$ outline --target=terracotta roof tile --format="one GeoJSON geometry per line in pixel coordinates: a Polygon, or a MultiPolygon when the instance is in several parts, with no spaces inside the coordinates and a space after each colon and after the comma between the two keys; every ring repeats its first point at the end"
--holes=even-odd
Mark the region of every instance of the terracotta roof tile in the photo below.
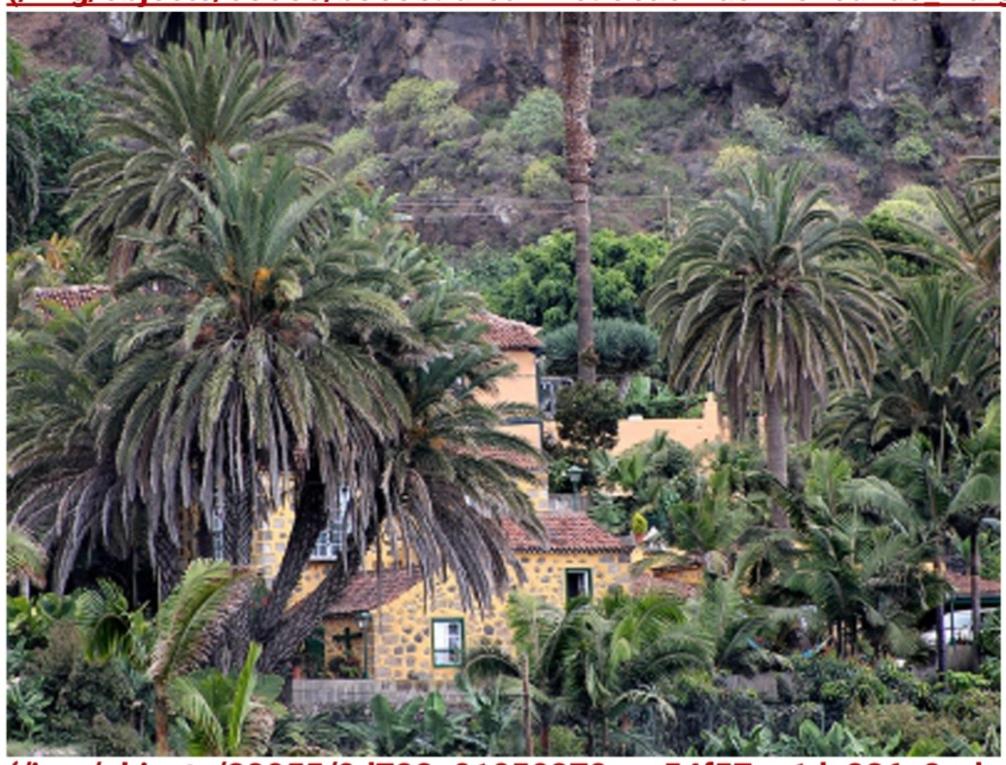
{"type": "Polygon", "coordinates": [[[331,615],[350,614],[366,610],[372,610],[392,601],[421,581],[421,574],[417,568],[410,569],[386,569],[379,572],[361,572],[352,577],[337,601],[328,608],[327,613],[331,615]]]}
{"type": "Polygon", "coordinates": [[[485,340],[504,350],[536,349],[541,347],[542,343],[536,336],[537,328],[523,322],[509,319],[490,313],[485,313],[479,316],[479,321],[487,325],[487,330],[484,335],[485,340]]]}
{"type": "Polygon", "coordinates": [[[85,284],[81,285],[65,285],[57,287],[36,287],[31,290],[28,303],[32,306],[43,308],[45,303],[54,302],[69,310],[76,310],[93,301],[98,300],[111,293],[111,289],[108,285],[96,284],[85,284]]]}
{"type": "MultiPolygon", "coordinates": [[[[943,575],[946,580],[954,589],[959,594],[966,594],[970,593],[970,576],[948,571],[943,575]]],[[[979,593],[992,595],[1001,593],[1001,582],[995,580],[979,579],[979,593]]]]}
{"type": "Polygon", "coordinates": [[[504,530],[512,549],[519,552],[621,552],[627,549],[623,541],[604,530],[583,513],[553,512],[539,514],[538,518],[544,528],[547,539],[547,545],[508,519],[503,522],[504,530]]]}

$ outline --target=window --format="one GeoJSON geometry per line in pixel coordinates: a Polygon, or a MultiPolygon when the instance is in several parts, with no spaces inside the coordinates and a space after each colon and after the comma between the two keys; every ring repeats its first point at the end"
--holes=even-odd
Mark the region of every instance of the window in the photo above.
{"type": "Polygon", "coordinates": [[[464,643],[464,625],[462,619],[433,619],[432,624],[433,660],[434,667],[460,667],[463,661],[464,643]]]}
{"type": "Polygon", "coordinates": [[[341,486],[339,493],[339,505],[335,512],[330,512],[329,524],[320,532],[311,555],[311,560],[334,560],[340,557],[344,540],[351,530],[351,524],[346,517],[351,501],[349,486],[341,486]]]}
{"type": "Polygon", "coordinates": [[[565,576],[566,600],[568,601],[577,597],[591,597],[592,593],[592,574],[591,569],[566,569],[565,576]]]}

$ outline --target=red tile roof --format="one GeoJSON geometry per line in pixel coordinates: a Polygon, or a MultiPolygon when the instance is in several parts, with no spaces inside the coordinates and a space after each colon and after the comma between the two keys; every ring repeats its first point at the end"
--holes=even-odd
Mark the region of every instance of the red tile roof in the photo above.
{"type": "MultiPolygon", "coordinates": [[[[970,594],[970,576],[966,574],[960,574],[948,571],[943,575],[946,580],[954,589],[959,594],[970,594]]],[[[995,580],[979,579],[979,590],[980,594],[994,595],[1001,593],[1001,582],[995,580]]]]}
{"type": "Polygon", "coordinates": [[[537,539],[531,534],[510,521],[504,519],[503,526],[508,540],[513,550],[519,552],[622,552],[628,548],[622,540],[604,530],[584,514],[571,512],[557,512],[539,513],[538,518],[545,530],[547,543],[537,539]]]}
{"type": "Polygon", "coordinates": [[[423,579],[418,569],[411,569],[386,569],[379,572],[362,572],[353,576],[341,594],[338,600],[329,607],[327,613],[331,615],[351,614],[362,611],[375,609],[397,598],[423,579]]]}
{"type": "Polygon", "coordinates": [[[69,310],[76,310],[89,303],[100,299],[111,293],[111,289],[108,285],[96,284],[85,284],[81,285],[65,285],[57,287],[36,287],[31,290],[28,305],[44,308],[44,304],[48,302],[54,302],[69,310]]]}
{"type": "Polygon", "coordinates": [[[485,340],[504,350],[537,349],[543,344],[536,336],[537,328],[523,322],[509,319],[490,313],[485,313],[479,316],[479,321],[487,325],[487,330],[484,335],[485,340]]]}

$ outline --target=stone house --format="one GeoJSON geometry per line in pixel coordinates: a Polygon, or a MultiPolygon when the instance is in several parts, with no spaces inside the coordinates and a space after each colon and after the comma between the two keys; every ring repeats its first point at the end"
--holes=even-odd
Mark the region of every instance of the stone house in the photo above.
{"type": "MultiPolygon", "coordinates": [[[[451,575],[427,590],[417,570],[401,568],[362,572],[353,578],[337,602],[330,607],[324,622],[326,667],[335,668],[333,673],[394,683],[396,687],[424,688],[449,686],[468,651],[482,644],[510,649],[510,632],[505,619],[505,598],[498,599],[486,613],[466,612],[462,607],[451,575]]],[[[504,529],[527,579],[518,589],[562,608],[570,598],[585,595],[602,595],[616,585],[627,589],[631,584],[630,561],[631,545],[605,531],[582,513],[545,512],[539,516],[548,541],[541,542],[509,522],[504,529]]]]}

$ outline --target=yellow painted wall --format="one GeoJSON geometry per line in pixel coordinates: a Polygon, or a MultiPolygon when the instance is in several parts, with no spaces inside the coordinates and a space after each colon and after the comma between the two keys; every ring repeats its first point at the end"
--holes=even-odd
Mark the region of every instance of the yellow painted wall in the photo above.
{"type": "MultiPolygon", "coordinates": [[[[369,644],[371,676],[378,680],[413,681],[433,686],[453,683],[457,671],[456,667],[434,668],[432,660],[432,620],[436,618],[464,618],[464,645],[466,652],[484,643],[498,645],[510,651],[510,633],[505,620],[505,598],[498,599],[492,610],[483,617],[477,612],[467,613],[462,609],[453,577],[449,577],[424,599],[424,586],[419,583],[392,602],[373,612],[372,639],[369,644]]],[[[614,585],[628,588],[631,581],[629,556],[627,551],[623,553],[557,553],[523,554],[519,557],[528,580],[518,589],[541,597],[560,608],[565,607],[565,568],[588,568],[592,570],[594,597],[602,596],[614,585]]],[[[326,619],[326,659],[342,648],[330,639],[346,627],[343,618],[326,619]]]]}
{"type": "Polygon", "coordinates": [[[538,392],[536,368],[536,356],[532,350],[510,350],[504,352],[508,362],[516,365],[513,374],[498,380],[496,390],[490,393],[479,394],[480,400],[491,403],[505,401],[538,407],[538,392]]]}
{"type": "MultiPolygon", "coordinates": [[[[619,419],[618,439],[611,453],[618,455],[633,447],[650,439],[659,432],[664,432],[672,439],[690,449],[694,449],[707,443],[730,441],[729,431],[725,418],[722,418],[714,395],[710,393],[707,397],[701,418],[648,419],[619,419]]],[[[557,427],[554,421],[544,422],[545,431],[557,438],[557,427]]]]}

